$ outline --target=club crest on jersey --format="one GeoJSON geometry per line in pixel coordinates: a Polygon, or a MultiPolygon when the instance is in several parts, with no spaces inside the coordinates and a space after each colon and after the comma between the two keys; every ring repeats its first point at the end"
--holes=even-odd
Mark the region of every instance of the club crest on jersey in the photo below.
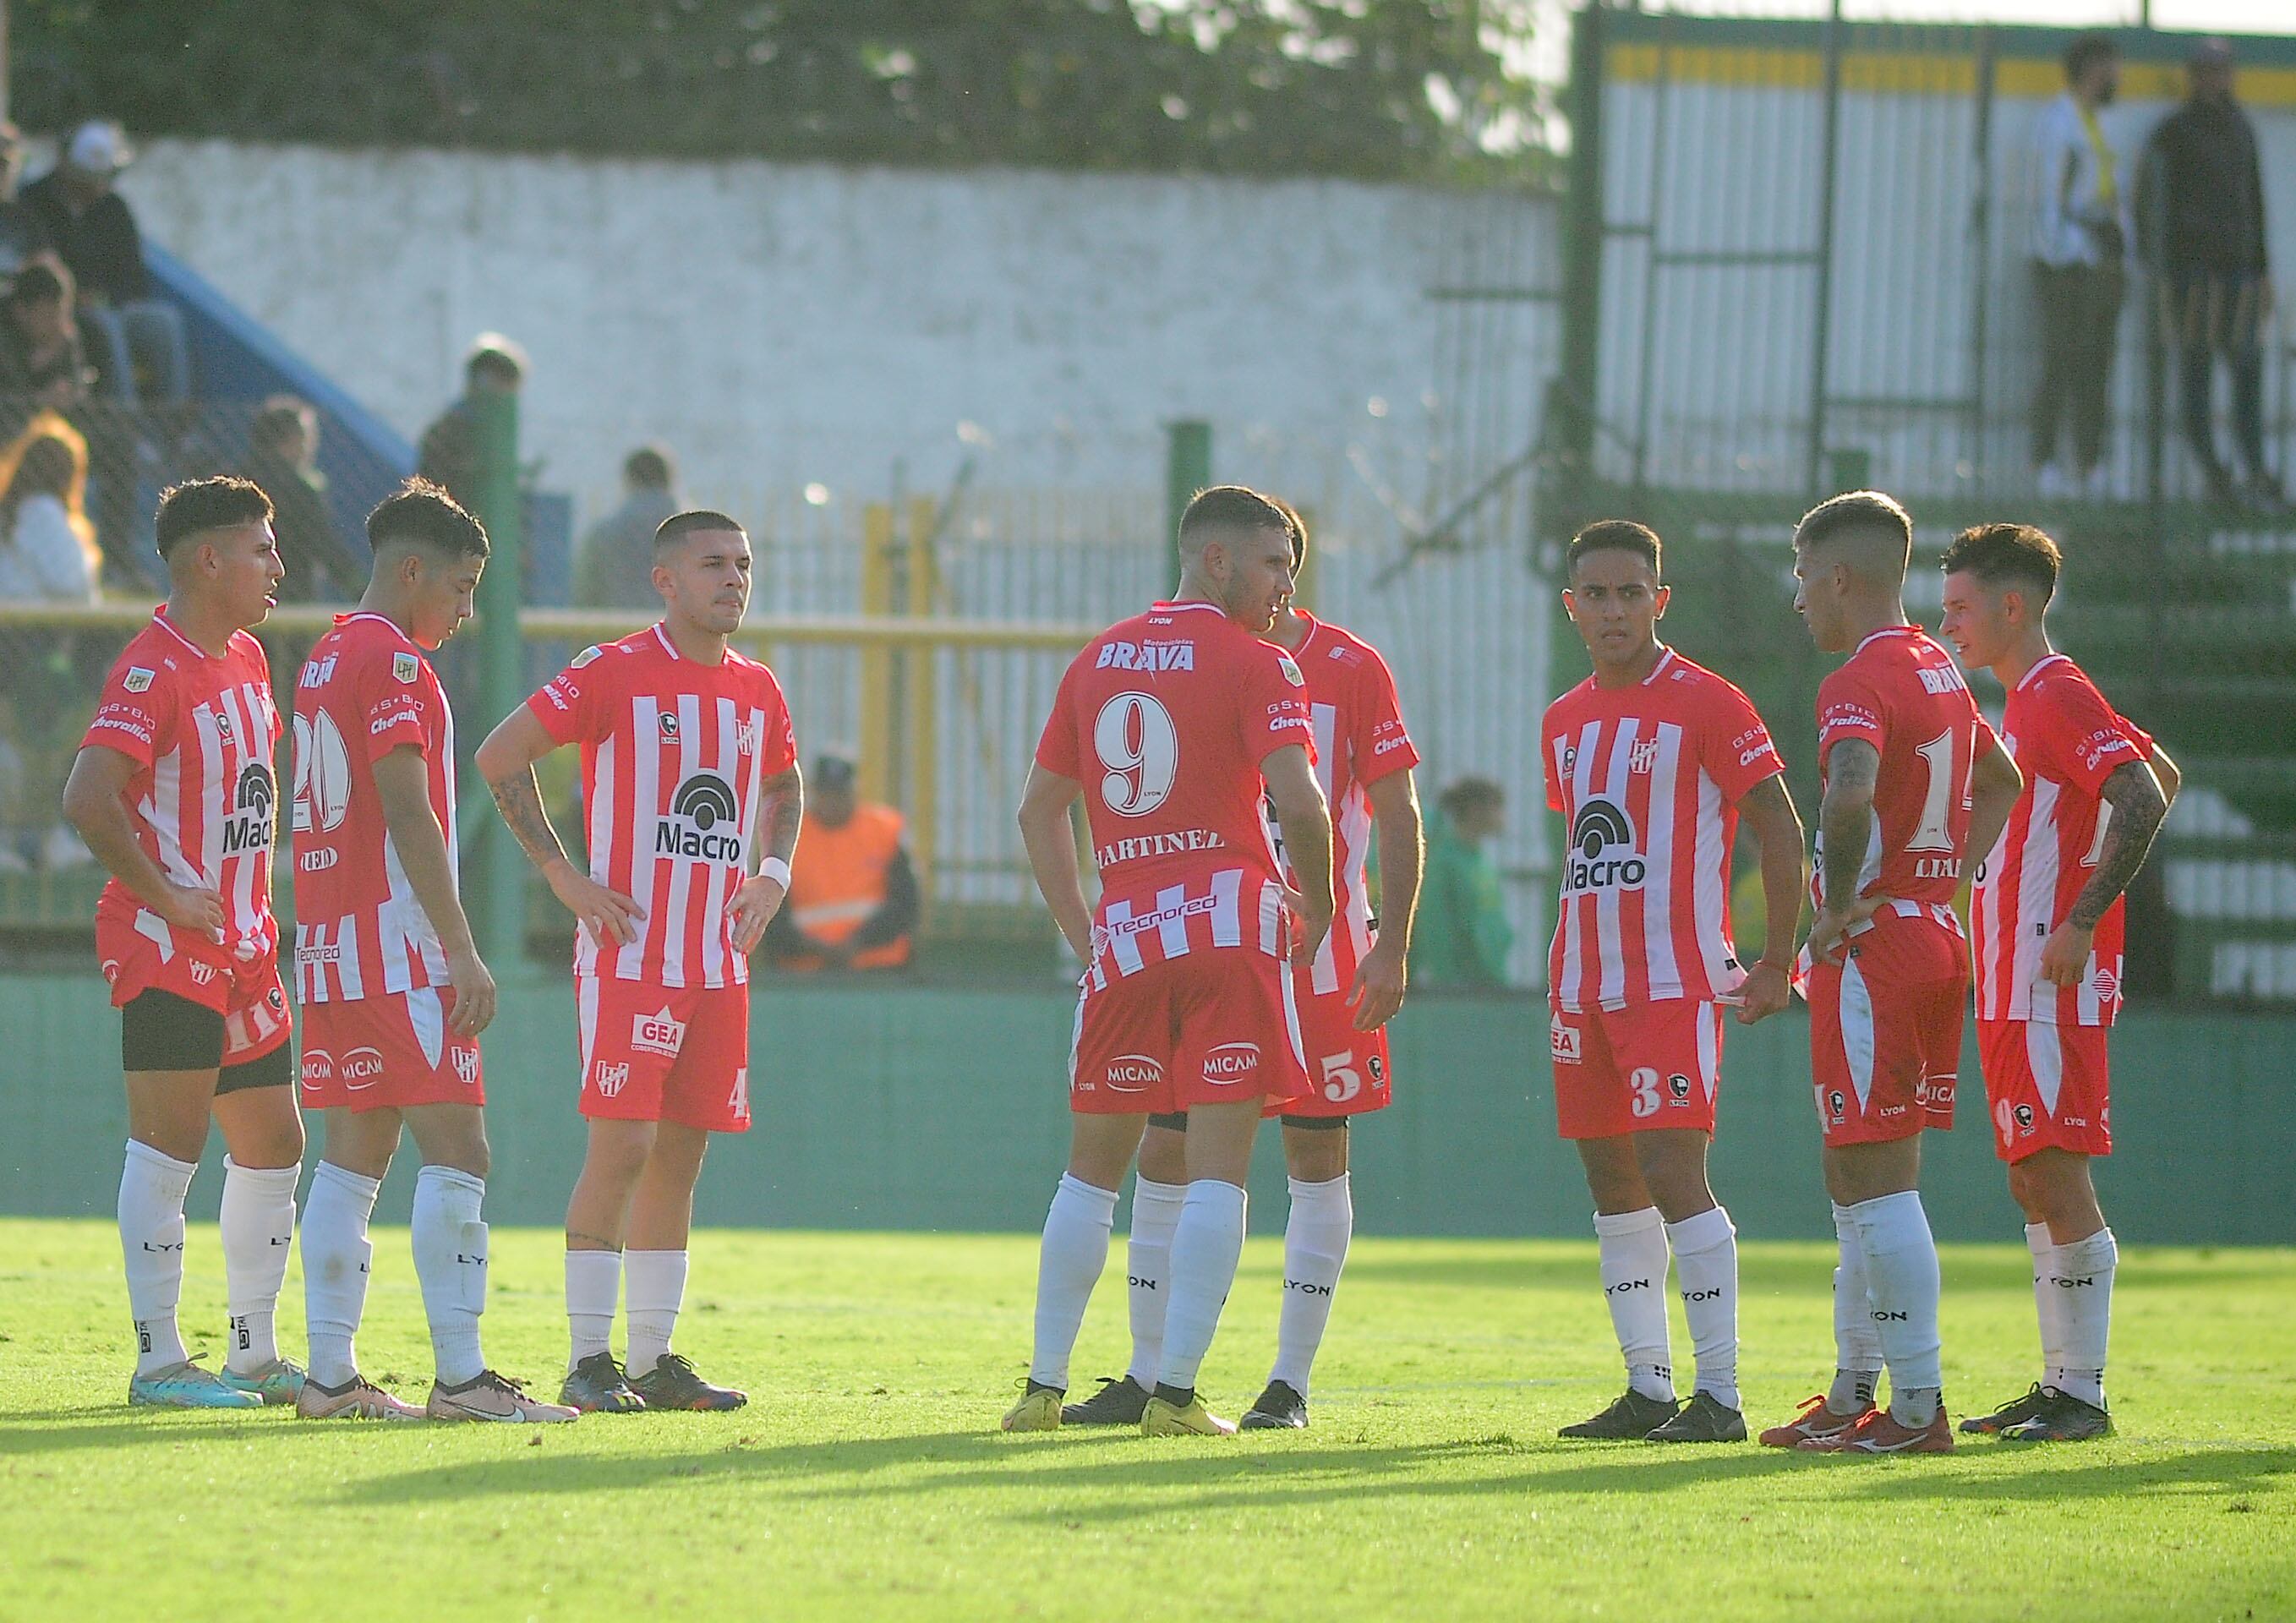
{"type": "Polygon", "coordinates": [[[674,794],[669,813],[656,819],[654,854],[735,865],[741,864],[742,841],[737,824],[738,803],[733,788],[717,774],[697,773],[681,782],[674,794]]]}
{"type": "Polygon", "coordinates": [[[631,1042],[633,1050],[674,1059],[679,1053],[686,1031],[686,1025],[674,1018],[666,1005],[652,1014],[641,1013],[634,1018],[631,1042]]]}
{"type": "Polygon", "coordinates": [[[394,679],[403,684],[411,684],[416,680],[420,664],[418,656],[411,652],[396,652],[392,657],[392,671],[394,679]]]}
{"type": "Polygon", "coordinates": [[[458,1082],[466,1086],[476,1086],[480,1078],[481,1060],[480,1051],[475,1046],[456,1047],[452,1052],[453,1068],[458,1082]]]}
{"type": "Polygon", "coordinates": [[[129,668],[123,681],[123,688],[127,693],[140,693],[148,691],[153,682],[155,674],[152,668],[136,667],[129,668]]]}
{"type": "Polygon", "coordinates": [[[611,1063],[598,1062],[594,1068],[593,1084],[601,1097],[611,1099],[618,1096],[628,1082],[630,1067],[627,1062],[611,1063]]]}
{"type": "Polygon", "coordinates": [[[1660,743],[1655,738],[1636,743],[1629,753],[1629,772],[1638,775],[1646,775],[1654,770],[1660,752],[1660,743]]]}
{"type": "Polygon", "coordinates": [[[1568,895],[1615,888],[1634,889],[1642,886],[1647,875],[1646,864],[1636,850],[1635,829],[1624,810],[1608,799],[1595,796],[1580,804],[1570,827],[1570,850],[1566,856],[1563,891],[1568,895]]]}
{"type": "Polygon", "coordinates": [[[222,828],[222,854],[226,857],[269,849],[274,839],[275,788],[268,765],[252,761],[242,769],[234,794],[234,808],[222,828]]]}

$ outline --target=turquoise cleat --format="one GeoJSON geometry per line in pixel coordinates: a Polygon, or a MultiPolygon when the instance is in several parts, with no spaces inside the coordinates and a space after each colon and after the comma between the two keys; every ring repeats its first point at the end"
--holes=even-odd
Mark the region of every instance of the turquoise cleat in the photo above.
{"type": "Polygon", "coordinates": [[[250,1374],[243,1374],[231,1371],[227,1366],[220,1374],[221,1382],[234,1390],[256,1395],[265,1406],[295,1406],[307,1379],[306,1371],[291,1360],[277,1357],[250,1374]]]}
{"type": "Polygon", "coordinates": [[[249,1409],[261,1407],[265,1400],[255,1392],[228,1385],[222,1377],[188,1360],[150,1373],[131,1377],[128,1397],[129,1406],[185,1408],[249,1409]]]}

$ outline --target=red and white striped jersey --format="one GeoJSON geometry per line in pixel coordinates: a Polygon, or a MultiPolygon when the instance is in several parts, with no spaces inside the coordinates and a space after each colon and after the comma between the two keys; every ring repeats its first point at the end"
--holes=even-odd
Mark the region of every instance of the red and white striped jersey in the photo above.
{"type": "Polygon", "coordinates": [[[430,804],[445,836],[450,866],[458,870],[454,726],[447,693],[421,648],[391,619],[365,610],[339,617],[315,646],[299,675],[294,705],[295,771],[291,813],[296,924],[295,986],[304,1004],[354,1001],[448,984],[447,965],[438,932],[409,881],[374,783],[373,764],[398,749],[414,748],[424,760],[430,804]]]}
{"type": "Polygon", "coordinates": [[[1374,818],[1366,787],[1376,780],[1418,765],[1419,758],[1401,717],[1396,684],[1383,659],[1370,644],[1336,626],[1296,610],[1308,631],[1292,655],[1306,682],[1318,775],[1328,803],[1333,830],[1332,861],[1335,903],[1334,922],[1310,970],[1309,989],[1321,996],[1347,991],[1373,942],[1372,914],[1365,870],[1372,846],[1374,818]]]}
{"type": "Polygon", "coordinates": [[[594,881],[633,898],[644,914],[638,940],[627,946],[577,930],[574,971],[670,988],[746,985],[749,961],[733,947],[727,910],[734,892],[757,866],[755,842],[763,781],[796,765],[796,743],[783,692],[767,667],[729,648],[719,664],[707,665],[683,658],[660,624],[619,641],[586,649],[529,701],[529,709],[555,743],[580,745],[589,871],[594,881]]]}
{"type": "Polygon", "coordinates": [[[1605,688],[1591,676],[1549,705],[1541,731],[1547,805],[1567,819],[1557,923],[1550,955],[1550,998],[1561,1011],[1576,1013],[1678,999],[1710,1001],[1734,991],[1745,977],[1731,939],[1729,880],[1739,802],[1754,785],[1784,769],[1770,735],[1749,699],[1734,684],[1668,649],[1646,678],[1627,688],[1605,688]]]}
{"type": "Polygon", "coordinates": [[[2152,737],[2117,712],[2074,662],[2061,653],[2034,665],[2007,697],[2001,740],[2025,775],[2025,784],[1999,841],[1978,869],[1972,900],[1972,947],[1980,1019],[2110,1027],[2120,1006],[2125,932],[2125,905],[2117,898],[2099,922],[2084,977],[2075,988],[2056,988],[2038,978],[2042,947],[2066,917],[2096,867],[2112,811],[2100,794],[2104,782],[2123,765],[2152,758],[2152,737]]]}
{"type": "Polygon", "coordinates": [[[1095,986],[1193,951],[1244,948],[1280,956],[1283,949],[1280,864],[1262,807],[1262,762],[1286,745],[1314,746],[1305,682],[1291,655],[1231,622],[1213,603],[1160,602],[1087,643],[1063,676],[1037,750],[1038,766],[1081,783],[1103,893],[1095,911],[1091,977],[1095,986]]]}
{"type": "Polygon", "coordinates": [[[127,645],[111,669],[81,746],[111,749],[135,765],[124,796],[140,846],[173,883],[221,894],[226,922],[222,947],[161,922],[115,878],[107,882],[98,902],[99,917],[169,933],[168,947],[212,962],[220,953],[244,962],[275,952],[279,930],[271,905],[271,868],[275,824],[275,755],[281,734],[265,652],[251,633],[235,631],[224,654],[211,657],[172,624],[163,606],[127,645]]]}

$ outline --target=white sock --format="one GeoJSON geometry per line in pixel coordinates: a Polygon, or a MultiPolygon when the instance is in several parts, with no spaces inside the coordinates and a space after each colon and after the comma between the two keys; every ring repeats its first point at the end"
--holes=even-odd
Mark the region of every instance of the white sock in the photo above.
{"type": "Polygon", "coordinates": [[[623,1254],[615,1250],[568,1250],[564,1261],[565,1298],[570,1340],[570,1369],[594,1354],[611,1351],[611,1330],[620,1291],[623,1254]]]}
{"type": "Polygon", "coordinates": [[[340,1388],[357,1373],[354,1340],[363,1313],[373,1252],[366,1233],[381,1183],[323,1160],[315,1169],[303,1215],[301,1246],[305,1278],[309,1377],[330,1389],[340,1388]]]}
{"type": "Polygon", "coordinates": [[[1322,1183],[1288,1179],[1290,1203],[1285,1234],[1283,1293],[1279,1321],[1278,1350],[1269,1380],[1283,1381],[1304,1398],[1308,1395],[1310,1373],[1328,1322],[1334,1291],[1343,1266],[1352,1232],[1352,1202],[1349,1174],[1322,1183]]]}
{"type": "Polygon", "coordinates": [[[138,1338],[137,1375],[144,1375],[184,1361],[187,1356],[176,1322],[183,1282],[185,1227],[183,1210],[185,1195],[198,1163],[178,1161],[148,1144],[129,1140],[116,1206],[130,1307],[138,1338]]]}
{"type": "Polygon", "coordinates": [[[2048,1284],[2058,1299],[2064,1366],[2055,1371],[2051,1383],[2068,1395],[2098,1406],[2104,1406],[2103,1378],[2107,1355],[2112,1293],[2118,1258],[2117,1242],[2109,1226],[2082,1240],[2054,1247],[2048,1284]]]}
{"type": "Polygon", "coordinates": [[[488,1270],[488,1227],[481,1218],[485,1181],[464,1171],[439,1165],[425,1165],[417,1176],[412,1211],[412,1249],[431,1336],[439,1381],[447,1386],[464,1384],[484,1370],[479,1322],[486,1305],[488,1270]]]}
{"type": "Polygon", "coordinates": [[[689,1258],[687,1250],[627,1250],[622,1254],[627,1283],[627,1369],[634,1375],[649,1373],[669,1349],[687,1276],[689,1258]]]}
{"type": "Polygon", "coordinates": [[[2046,1223],[2026,1224],[2023,1234],[2033,1262],[2033,1282],[2039,1335],[2044,1386],[2055,1386],[2063,1365],[2063,1306],[2050,1282],[2055,1246],[2046,1223]]]}
{"type": "Polygon", "coordinates": [[[1677,1284],[1684,1302],[1695,1356],[1695,1390],[1704,1391],[1732,1410],[1742,1406],[1736,1384],[1738,1278],[1735,1232],[1726,1210],[1718,1206],[1666,1228],[1666,1237],[1673,1254],[1677,1284]]]}
{"type": "Polygon", "coordinates": [[[1873,1406],[1883,1359],[1882,1345],[1873,1315],[1866,1264],[1851,1209],[1835,1202],[1832,1207],[1838,1243],[1838,1261],[1834,1277],[1833,1313],[1837,1348],[1836,1373],[1827,1399],[1827,1410],[1837,1415],[1858,1414],[1873,1406]]]}
{"type": "Polygon", "coordinates": [[[1152,1389],[1161,1354],[1166,1306],[1168,1297],[1170,1248],[1186,1186],[1157,1182],[1136,1175],[1128,1245],[1128,1300],[1132,1349],[1128,1374],[1137,1385],[1152,1389]]]}
{"type": "Polygon", "coordinates": [[[1158,1374],[1159,1385],[1192,1389],[1214,1335],[1238,1266],[1246,1226],[1247,1196],[1243,1188],[1218,1179],[1201,1178],[1190,1181],[1173,1237],[1165,1342],[1158,1374]]]}
{"type": "Polygon", "coordinates": [[[278,1358],[275,1325],[277,1302],[285,1280],[295,1220],[295,1194],[301,1171],[299,1164],[276,1168],[244,1168],[226,1155],[219,1219],[231,1326],[226,1367],[237,1373],[252,1373],[278,1358]]]}
{"type": "Polygon", "coordinates": [[[1667,1317],[1663,1297],[1669,1259],[1665,1225],[1655,1206],[1625,1213],[1594,1215],[1593,1223],[1598,1240],[1601,1280],[1632,1389],[1648,1398],[1668,1402],[1675,1398],[1667,1317]]]}
{"type": "Polygon", "coordinates": [[[1067,1390],[1070,1354],[1090,1297],[1105,1264],[1117,1193],[1064,1173],[1051,1202],[1041,1242],[1030,1377],[1038,1383],[1067,1390]]]}
{"type": "Polygon", "coordinates": [[[1941,1283],[1936,1245],[1917,1191],[1907,1190],[1850,1206],[1865,1261],[1874,1315],[1890,1380],[1890,1414],[1901,1425],[1918,1428],[1932,1422],[1941,1382],[1941,1344],[1938,1322],[1941,1283]]]}

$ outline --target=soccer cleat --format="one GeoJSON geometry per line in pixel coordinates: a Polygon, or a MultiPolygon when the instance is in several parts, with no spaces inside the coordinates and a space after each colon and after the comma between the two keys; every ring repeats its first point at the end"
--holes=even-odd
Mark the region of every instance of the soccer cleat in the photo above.
{"type": "Polygon", "coordinates": [[[1744,1442],[1748,1435],[1742,1412],[1726,1406],[1707,1391],[1696,1391],[1679,1413],[1648,1433],[1646,1440],[1660,1443],[1744,1442]]]}
{"type": "Polygon", "coordinates": [[[355,1374],[340,1387],[329,1388],[307,1376],[295,1399],[296,1412],[302,1418],[318,1420],[340,1418],[393,1422],[422,1420],[425,1412],[373,1385],[363,1377],[355,1374]]]}
{"type": "Polygon", "coordinates": [[[1234,1434],[1236,1424],[1210,1414],[1200,1396],[1192,1395],[1184,1406],[1152,1395],[1144,1410],[1139,1427],[1144,1437],[1194,1435],[1222,1437],[1234,1434]]]}
{"type": "Polygon", "coordinates": [[[1764,1430],[1757,1439],[1763,1446],[1792,1449],[1805,1443],[1833,1438],[1853,1430],[1875,1412],[1870,1407],[1845,1415],[1828,1409],[1825,1394],[1816,1394],[1808,1398],[1793,1421],[1764,1430]]]}
{"type": "Polygon", "coordinates": [[[1286,1382],[1272,1380],[1239,1423],[1242,1430],[1305,1429],[1308,1423],[1306,1399],[1286,1382]]]}
{"type": "Polygon", "coordinates": [[[547,1403],[526,1394],[520,1383],[488,1368],[469,1381],[451,1386],[435,1380],[424,1411],[428,1417],[436,1420],[526,1423],[557,1423],[575,1421],[579,1412],[570,1406],[547,1403]]]}
{"type": "Polygon", "coordinates": [[[266,1405],[294,1405],[307,1380],[306,1371],[292,1362],[283,1357],[273,1359],[254,1373],[243,1375],[226,1368],[220,1374],[224,1382],[235,1389],[254,1394],[266,1405]]]}
{"type": "Polygon", "coordinates": [[[1644,1440],[1653,1430],[1675,1418],[1679,1406],[1677,1400],[1652,1398],[1630,1388],[1605,1409],[1588,1420],[1559,1429],[1558,1437],[1570,1439],[1644,1440]]]}
{"type": "Polygon", "coordinates": [[[647,1408],[647,1401],[631,1388],[623,1369],[607,1350],[591,1355],[577,1363],[562,1382],[559,1403],[584,1413],[630,1413],[647,1408]]]}
{"type": "Polygon", "coordinates": [[[2004,1440],[2021,1442],[2082,1441],[2111,1435],[2114,1430],[2108,1410],[2052,1388],[2043,1393],[2041,1411],[2001,1432],[2004,1440]]]}
{"type": "Polygon", "coordinates": [[[1853,1430],[1802,1440],[1797,1447],[1803,1452],[1867,1455],[1947,1453],[1955,1449],[1954,1434],[1941,1402],[1929,1424],[1917,1429],[1902,1426],[1885,1407],[1870,1412],[1853,1430]]]}
{"type": "Polygon", "coordinates": [[[219,1375],[199,1365],[195,1361],[187,1360],[145,1374],[131,1376],[128,1392],[129,1406],[186,1408],[248,1409],[261,1407],[265,1400],[255,1393],[229,1385],[219,1375]]]}
{"type": "Polygon", "coordinates": [[[1024,1381],[1024,1395],[1004,1416],[999,1425],[1006,1432],[1046,1431],[1059,1429],[1063,1420],[1062,1389],[1030,1380],[1024,1381]]]}
{"type": "Polygon", "coordinates": [[[1119,1379],[1102,1378],[1099,1390],[1088,1399],[1062,1406],[1061,1417],[1062,1425],[1137,1425],[1151,1394],[1128,1374],[1119,1379]]]}
{"type": "Polygon", "coordinates": [[[1958,1430],[1964,1435],[1994,1435],[2002,1433],[2045,1412],[2047,1406],[2047,1395],[2040,1382],[2035,1381],[2026,1393],[2009,1402],[1992,1414],[1968,1417],[1961,1422],[1958,1430]]]}
{"type": "Polygon", "coordinates": [[[711,1384],[699,1376],[690,1360],[674,1353],[663,1353],[652,1369],[632,1380],[628,1386],[648,1409],[716,1412],[736,1410],[748,1405],[748,1395],[739,1389],[711,1384]]]}

